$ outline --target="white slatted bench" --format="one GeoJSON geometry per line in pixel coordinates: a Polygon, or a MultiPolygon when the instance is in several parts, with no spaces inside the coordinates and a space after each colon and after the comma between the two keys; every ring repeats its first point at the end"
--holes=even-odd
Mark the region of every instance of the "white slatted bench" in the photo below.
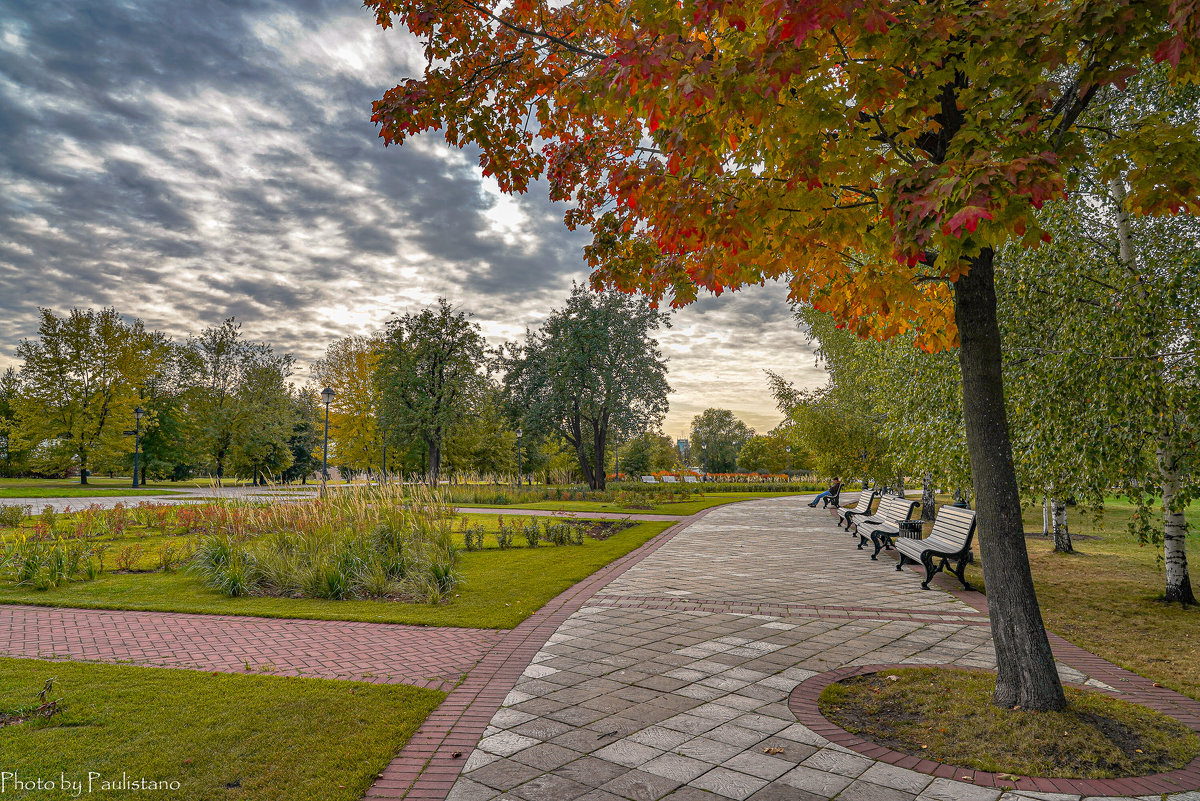
{"type": "Polygon", "coordinates": [[[876,559],[882,543],[886,544],[886,540],[876,539],[877,532],[882,534],[893,535],[899,532],[899,523],[909,520],[918,503],[901,497],[886,495],[882,495],[875,513],[864,517],[857,517],[851,522],[859,538],[858,549],[862,549],[870,541],[875,540],[876,547],[871,559],[876,559]]]}
{"type": "Polygon", "coordinates": [[[849,531],[854,516],[868,516],[874,499],[878,493],[876,489],[863,489],[860,493],[856,504],[853,508],[837,507],[830,511],[838,518],[838,527],[849,531]]]}
{"type": "Polygon", "coordinates": [[[971,546],[976,524],[976,514],[973,510],[946,505],[942,507],[938,512],[929,536],[923,539],[896,539],[896,548],[900,556],[896,569],[900,571],[907,562],[923,564],[926,576],[921,585],[926,590],[934,575],[946,569],[949,563],[954,562],[953,572],[966,590],[973,590],[964,577],[965,566],[972,559],[971,546]],[[940,560],[935,568],[935,560],[940,560]]]}

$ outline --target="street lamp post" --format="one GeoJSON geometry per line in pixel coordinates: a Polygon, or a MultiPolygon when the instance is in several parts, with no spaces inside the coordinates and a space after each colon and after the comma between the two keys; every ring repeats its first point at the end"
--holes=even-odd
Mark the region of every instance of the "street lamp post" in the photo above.
{"type": "Polygon", "coordinates": [[[135,449],[133,463],[133,473],[132,488],[138,488],[140,475],[139,453],[140,447],[140,421],[144,414],[144,410],[139,406],[134,409],[135,419],[135,449]]]}
{"type": "Polygon", "coordinates": [[[708,468],[707,455],[707,444],[702,444],[702,465],[706,478],[707,478],[709,472],[708,468]]]}
{"type": "Polygon", "coordinates": [[[328,476],[327,467],[328,444],[329,416],[330,405],[336,394],[332,388],[327,387],[320,393],[325,405],[324,436],[323,448],[322,471],[321,493],[323,494],[327,491],[326,484],[328,476]]]}
{"type": "Polygon", "coordinates": [[[791,458],[791,449],[790,445],[785,447],[785,452],[787,453],[788,469],[788,477],[789,483],[791,480],[792,465],[791,458]]]}
{"type": "Polygon", "coordinates": [[[516,432],[517,438],[518,479],[518,487],[523,486],[522,461],[522,452],[521,443],[523,435],[523,428],[518,428],[516,432]]]}

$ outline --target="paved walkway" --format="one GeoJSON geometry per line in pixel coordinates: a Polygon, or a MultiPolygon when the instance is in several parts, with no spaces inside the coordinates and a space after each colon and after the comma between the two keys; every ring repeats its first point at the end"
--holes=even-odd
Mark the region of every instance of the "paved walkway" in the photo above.
{"type": "Polygon", "coordinates": [[[333,621],[319,621],[171,613],[93,610],[0,605],[0,654],[10,656],[125,663],[240,673],[250,672],[363,681],[374,683],[401,683],[446,690],[457,684],[504,635],[498,631],[333,621]]]}
{"type": "MultiPolygon", "coordinates": [[[[1127,795],[1107,791],[1038,794],[1056,787],[1023,780],[1018,794],[989,786],[983,773],[964,781],[941,765],[938,777],[865,756],[816,732],[821,727],[803,707],[803,683],[869,665],[924,664],[995,667],[986,614],[948,591],[921,591],[916,574],[896,571],[892,560],[873,562],[834,527],[827,513],[806,508],[798,498],[748,502],[712,510],[583,601],[534,655],[495,713],[447,796],[444,786],[413,784],[407,798],[448,798],[452,801],[655,801],[717,801],[721,799],[760,801],[986,801],[1026,799],[1132,798],[1152,789],[1131,783],[1127,795]],[[796,708],[812,727],[798,721],[796,708]]],[[[1132,676],[1098,659],[1077,659],[1107,682],[1060,662],[1063,679],[1104,687],[1132,676]]],[[[1175,801],[1200,801],[1200,769],[1177,778],[1175,801]]],[[[1185,699],[1172,708],[1166,693],[1163,707],[1194,716],[1199,705],[1185,699]]],[[[376,787],[370,796],[406,797],[401,787],[376,787]]],[[[441,754],[429,761],[445,785],[446,769],[441,754]]]]}

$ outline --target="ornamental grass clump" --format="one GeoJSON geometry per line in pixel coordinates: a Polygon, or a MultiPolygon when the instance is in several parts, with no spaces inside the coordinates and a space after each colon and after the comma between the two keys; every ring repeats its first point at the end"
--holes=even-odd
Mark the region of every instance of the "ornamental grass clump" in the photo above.
{"type": "Polygon", "coordinates": [[[202,536],[191,565],[206,585],[231,596],[264,595],[329,599],[374,598],[436,602],[448,595],[460,581],[453,531],[454,510],[441,492],[379,485],[358,487],[313,500],[275,505],[239,505],[206,515],[207,533],[202,536]]]}
{"type": "Polygon", "coordinates": [[[100,573],[93,560],[96,555],[95,549],[89,542],[59,538],[53,540],[33,537],[20,537],[13,541],[5,543],[0,548],[0,576],[16,584],[29,586],[42,590],[59,587],[72,581],[93,579],[100,573]]]}

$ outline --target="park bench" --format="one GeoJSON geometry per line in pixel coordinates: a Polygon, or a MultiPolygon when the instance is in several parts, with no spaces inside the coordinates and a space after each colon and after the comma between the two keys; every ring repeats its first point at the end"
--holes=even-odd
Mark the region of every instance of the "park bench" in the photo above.
{"type": "Polygon", "coordinates": [[[641,478],[642,483],[654,484],[658,483],[653,475],[643,475],[641,478]]]}
{"type": "Polygon", "coordinates": [[[683,477],[684,483],[700,483],[698,478],[693,475],[687,475],[683,477]]]}
{"type": "Polygon", "coordinates": [[[661,479],[663,483],[672,483],[670,484],[678,483],[676,477],[672,475],[664,475],[661,479]]]}
{"type": "Polygon", "coordinates": [[[857,517],[852,523],[855,532],[859,538],[858,549],[862,549],[870,539],[876,546],[871,558],[876,559],[880,550],[888,544],[889,540],[881,538],[879,534],[893,535],[899,533],[900,524],[909,520],[918,502],[891,495],[881,495],[877,509],[874,513],[864,517],[857,517]]]}
{"type": "Polygon", "coordinates": [[[925,567],[926,576],[921,586],[926,590],[933,576],[945,569],[951,561],[955,563],[953,572],[966,590],[973,590],[964,577],[965,565],[972,560],[971,545],[976,523],[976,513],[969,509],[946,505],[939,510],[929,536],[923,539],[900,539],[896,541],[896,548],[900,556],[896,569],[900,571],[907,562],[919,563],[925,567]],[[934,560],[941,560],[935,568],[934,560]]]}
{"type": "MultiPolygon", "coordinates": [[[[840,499],[840,493],[843,485],[839,485],[836,491],[824,499],[825,503],[822,508],[826,508],[831,505],[835,508],[839,507],[840,499]]],[[[816,504],[816,498],[812,503],[816,504]]]]}
{"type": "Polygon", "coordinates": [[[855,506],[851,508],[835,506],[830,512],[839,519],[838,526],[849,532],[852,519],[857,516],[868,516],[873,502],[878,490],[865,488],[860,491],[858,500],[855,506]]]}

